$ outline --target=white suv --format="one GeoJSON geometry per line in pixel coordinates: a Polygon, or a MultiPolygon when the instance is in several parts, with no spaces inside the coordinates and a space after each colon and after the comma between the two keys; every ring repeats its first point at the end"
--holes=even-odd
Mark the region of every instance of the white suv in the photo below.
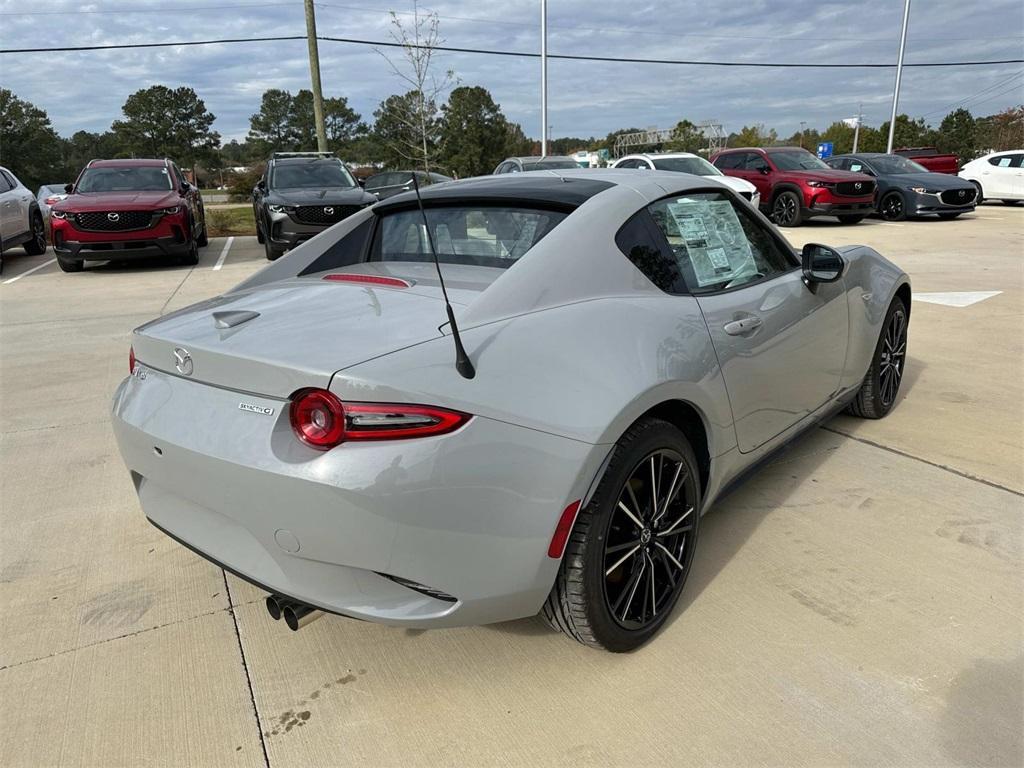
{"type": "Polygon", "coordinates": [[[997,199],[1008,205],[1015,205],[1024,199],[1024,150],[1014,150],[989,154],[967,163],[959,173],[960,178],[973,182],[978,189],[978,203],[984,198],[997,199]]]}
{"type": "Polygon", "coordinates": [[[34,195],[6,168],[0,167],[0,272],[2,272],[4,259],[10,249],[21,244],[28,255],[42,255],[46,249],[46,233],[42,215],[34,195]]]}
{"type": "Polygon", "coordinates": [[[753,184],[743,179],[725,175],[708,161],[695,154],[682,152],[667,152],[667,153],[633,154],[622,157],[613,163],[613,168],[634,168],[644,170],[663,170],[681,172],[701,176],[714,176],[715,180],[731,188],[758,208],[760,201],[760,196],[753,184]]]}

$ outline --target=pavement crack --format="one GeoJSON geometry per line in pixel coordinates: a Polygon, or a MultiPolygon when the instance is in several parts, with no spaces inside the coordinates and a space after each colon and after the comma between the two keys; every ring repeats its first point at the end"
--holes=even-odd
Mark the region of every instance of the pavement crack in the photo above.
{"type": "Polygon", "coordinates": [[[1024,497],[1024,492],[943,464],[929,460],[901,450],[824,425],[821,429],[888,452],[923,463],[930,466],[950,473],[965,479],[1007,492],[1020,497],[1024,497]]]}
{"type": "Polygon", "coordinates": [[[222,573],[228,605],[227,609],[231,616],[242,665],[245,676],[256,725],[257,733],[260,743],[266,768],[270,767],[269,758],[253,687],[240,635],[238,623],[226,571],[222,569],[222,573]]]}

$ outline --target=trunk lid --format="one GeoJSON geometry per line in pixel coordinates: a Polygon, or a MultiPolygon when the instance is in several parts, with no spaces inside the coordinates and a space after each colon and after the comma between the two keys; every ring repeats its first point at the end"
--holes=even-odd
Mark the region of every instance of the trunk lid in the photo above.
{"type": "MultiPolygon", "coordinates": [[[[327,387],[335,371],[444,335],[439,329],[447,320],[439,285],[423,264],[364,264],[274,283],[250,290],[221,296],[180,310],[137,328],[131,341],[139,364],[212,385],[283,399],[302,387],[327,387]],[[410,287],[393,287],[323,279],[326,274],[398,277],[407,281],[410,287]]],[[[446,283],[456,311],[491,283],[503,270],[444,265],[446,283]]]]}

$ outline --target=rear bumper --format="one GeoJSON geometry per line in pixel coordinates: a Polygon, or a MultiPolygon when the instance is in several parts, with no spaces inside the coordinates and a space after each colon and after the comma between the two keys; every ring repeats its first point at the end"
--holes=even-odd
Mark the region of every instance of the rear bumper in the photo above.
{"type": "Polygon", "coordinates": [[[287,402],[238,394],[139,366],[145,377],[131,376],[120,385],[113,404],[113,431],[149,521],[211,561],[264,588],[338,614],[401,626],[422,628],[487,623],[535,615],[549,592],[559,564],[546,553],[561,510],[585,493],[607,449],[479,417],[455,433],[434,438],[344,445],[322,454],[297,442],[288,425],[287,402]],[[387,576],[413,581],[456,598],[452,603],[400,585],[387,576]],[[274,410],[270,416],[239,410],[240,398],[274,410]]]}

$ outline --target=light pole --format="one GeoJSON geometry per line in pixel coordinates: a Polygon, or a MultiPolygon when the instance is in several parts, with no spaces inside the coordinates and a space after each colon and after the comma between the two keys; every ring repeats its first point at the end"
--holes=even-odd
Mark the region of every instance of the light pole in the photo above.
{"type": "Polygon", "coordinates": [[[893,147],[895,127],[904,56],[908,25],[910,6],[910,0],[905,0],[905,4],[897,65],[890,124],[886,152],[891,155],[893,147]]]}
{"type": "Polygon", "coordinates": [[[318,48],[313,0],[304,0],[307,31],[307,38],[311,77],[316,135],[318,151],[324,152],[328,151],[325,128],[318,48]]]}
{"type": "Polygon", "coordinates": [[[855,133],[853,141],[853,147],[852,152],[857,153],[859,137],[859,132],[862,120],[862,102],[859,105],[857,120],[855,126],[855,133]]]}
{"type": "Polygon", "coordinates": [[[806,127],[806,121],[800,121],[801,130],[800,135],[800,139],[799,144],[802,149],[803,147],[803,141],[805,137],[806,127]]]}
{"type": "Polygon", "coordinates": [[[542,125],[541,152],[542,157],[547,155],[548,135],[547,102],[547,61],[546,16],[547,0],[541,0],[541,121],[542,125]]]}

